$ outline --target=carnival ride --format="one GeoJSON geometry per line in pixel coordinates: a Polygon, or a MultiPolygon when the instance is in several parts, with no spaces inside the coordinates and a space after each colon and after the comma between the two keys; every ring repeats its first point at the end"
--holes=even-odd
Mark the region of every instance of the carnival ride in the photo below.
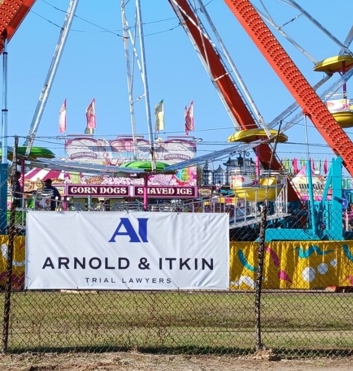
{"type": "MultiPolygon", "coordinates": [[[[224,0],[229,8],[285,86],[292,95],[296,102],[276,117],[270,125],[265,124],[239,75],[235,73],[238,83],[211,41],[190,1],[186,0],[168,0],[192,42],[222,100],[225,105],[238,132],[230,140],[245,141],[208,155],[200,156],[181,163],[168,166],[158,171],[151,161],[152,168],[148,170],[124,167],[110,167],[52,160],[37,160],[35,165],[46,168],[67,169],[90,172],[98,172],[130,174],[147,177],[151,172],[162,171],[172,172],[182,167],[201,164],[210,159],[222,158],[235,152],[254,148],[262,168],[269,171],[269,177],[265,180],[258,179],[255,192],[244,187],[238,191],[239,198],[248,199],[256,203],[275,197],[270,186],[277,182],[273,174],[284,172],[271,143],[287,140],[283,132],[293,126],[303,114],[310,119],[318,131],[337,156],[326,184],[326,188],[334,184],[332,200],[323,199],[318,207],[311,198],[306,226],[300,230],[291,228],[291,212],[286,212],[282,222],[288,233],[285,237],[282,229],[280,237],[275,229],[267,228],[266,239],[343,239],[342,226],[334,223],[330,216],[332,211],[342,212],[342,188],[338,184],[342,174],[341,165],[353,176],[353,143],[343,129],[353,124],[351,105],[347,97],[346,83],[353,74],[353,58],[348,47],[353,37],[350,32],[344,44],[337,42],[345,54],[327,59],[315,65],[315,71],[325,72],[326,76],[316,86],[312,87],[265,23],[266,18],[255,8],[250,0],[224,0]],[[331,88],[330,93],[320,98],[315,92],[316,88],[328,80],[335,73],[340,73],[340,79],[331,88]],[[330,102],[330,97],[343,85],[343,99],[339,103],[344,108],[337,108],[337,102],[330,102]],[[283,126],[281,121],[298,107],[303,111],[283,126]],[[324,227],[319,230],[317,226],[322,218],[324,227]],[[330,109],[330,103],[336,107],[330,109]],[[273,131],[277,125],[279,130],[273,131]]],[[[2,50],[6,51],[6,43],[13,35],[35,0],[4,0],[0,6],[1,13],[8,16],[0,18],[0,32],[2,36],[2,50]]],[[[281,182],[278,187],[288,189],[288,201],[300,203],[298,194],[289,180],[284,188],[281,182]]],[[[30,153],[39,123],[38,119],[31,128],[25,156],[30,153]]],[[[285,1],[313,21],[312,17],[293,0],[285,1]]],[[[312,192],[310,166],[308,166],[309,193],[312,192]]],[[[208,17],[206,7],[199,1],[201,11],[208,17]]],[[[149,129],[152,154],[153,157],[153,138],[149,129]]],[[[45,108],[42,101],[38,107],[39,112],[45,108]]],[[[52,81],[53,74],[47,78],[52,81]]],[[[316,20],[314,23],[322,29],[316,20]]]]}
{"type": "MultiPolygon", "coordinates": [[[[249,1],[226,1],[228,6],[260,51],[295,99],[305,116],[309,117],[319,132],[335,153],[343,160],[343,164],[351,175],[353,168],[351,164],[353,153],[353,144],[338,122],[315,92],[280,44],[275,38],[258,13],[249,1]]],[[[172,5],[194,45],[213,82],[216,86],[231,113],[236,112],[233,116],[233,120],[243,129],[246,137],[248,129],[253,130],[261,125],[261,116],[257,123],[249,117],[249,111],[252,101],[247,106],[244,97],[239,94],[234,81],[230,82],[230,75],[221,62],[221,56],[209,41],[209,37],[205,32],[200,21],[193,12],[187,1],[170,1],[172,5]]],[[[341,72],[342,78],[340,83],[345,90],[345,84],[351,75],[350,70],[351,56],[340,56],[333,59],[335,63],[323,62],[316,65],[317,70],[325,71],[329,78],[333,72],[341,72]]],[[[314,226],[317,222],[314,202],[311,198],[310,213],[308,217],[309,225],[314,226]]],[[[296,106],[291,106],[273,121],[280,122],[296,106]]],[[[281,230],[281,239],[285,238],[295,239],[304,237],[296,230],[295,234],[291,233],[284,237],[281,230]]],[[[351,42],[352,35],[349,34],[345,44],[338,43],[343,51],[351,53],[346,45],[351,42]]],[[[279,239],[278,231],[274,230],[266,234],[266,239],[279,239]]],[[[287,2],[301,11],[303,15],[309,16],[298,4],[291,0],[287,2]]],[[[338,187],[335,191],[335,199],[342,199],[341,191],[338,187]]],[[[322,234],[318,236],[316,228],[311,238],[322,238],[322,234]]],[[[271,150],[266,153],[274,162],[271,150]]],[[[280,127],[281,131],[287,130],[290,124],[285,127],[280,127]]],[[[201,6],[202,13],[207,13],[206,9],[201,6]]],[[[309,188],[311,174],[308,172],[309,188]]],[[[271,130],[277,123],[273,123],[270,127],[271,130]]],[[[336,91],[339,86],[335,86],[332,90],[336,91]]],[[[305,229],[301,231],[308,237],[305,229]]],[[[294,196],[290,195],[289,200],[293,200],[294,196]]],[[[276,164],[271,169],[278,169],[276,164]]],[[[260,148],[258,152],[260,156],[262,152],[260,148]]],[[[242,134],[236,133],[240,138],[242,134]]],[[[326,184],[330,184],[329,178],[326,184]]],[[[339,226],[337,230],[343,230],[339,226]]]]}
{"type": "MultiPolygon", "coordinates": [[[[257,146],[255,149],[255,180],[251,182],[251,180],[247,174],[234,174],[231,178],[231,187],[234,191],[237,197],[253,202],[257,202],[272,201],[276,200],[282,190],[284,183],[288,181],[283,176],[281,180],[280,173],[271,172],[273,173],[261,176],[261,171],[259,163],[260,151],[257,146]]],[[[266,130],[262,129],[249,129],[245,130],[241,130],[231,135],[228,139],[229,142],[241,142],[248,143],[267,138],[266,130]]],[[[278,143],[283,143],[289,139],[285,134],[273,129],[268,131],[275,142],[278,143]]]]}
{"type": "Polygon", "coordinates": [[[282,190],[283,186],[280,181],[278,177],[274,175],[261,178],[257,181],[252,181],[247,175],[239,174],[241,175],[236,175],[231,178],[231,184],[230,186],[234,191],[237,198],[246,200],[250,202],[263,202],[267,200],[270,201],[275,201],[282,190]]]}

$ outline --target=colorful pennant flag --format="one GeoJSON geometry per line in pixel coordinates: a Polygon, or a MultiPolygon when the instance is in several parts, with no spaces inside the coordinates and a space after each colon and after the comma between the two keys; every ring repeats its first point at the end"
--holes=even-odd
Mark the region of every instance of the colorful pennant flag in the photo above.
{"type": "Polygon", "coordinates": [[[194,129],[194,109],[193,102],[192,100],[188,109],[186,105],[185,108],[185,134],[188,135],[189,131],[195,130],[194,129]]]}
{"type": "Polygon", "coordinates": [[[155,107],[155,132],[160,131],[165,129],[164,116],[164,103],[162,99],[155,107]]]}
{"type": "MultiPolygon", "coordinates": [[[[94,129],[96,128],[96,122],[95,103],[95,99],[93,99],[91,103],[88,106],[86,110],[86,120],[87,122],[86,129],[94,129]]],[[[92,130],[88,130],[90,131],[92,130]]]]}
{"type": "Polygon", "coordinates": [[[320,160],[322,159],[318,160],[318,170],[321,175],[322,165],[322,160],[320,160]]]}
{"type": "Polygon", "coordinates": [[[290,172],[291,170],[290,160],[287,158],[282,161],[282,165],[286,171],[290,172]]]}
{"type": "Polygon", "coordinates": [[[60,133],[64,133],[66,130],[66,99],[65,99],[60,109],[59,114],[59,131],[60,133]]]}

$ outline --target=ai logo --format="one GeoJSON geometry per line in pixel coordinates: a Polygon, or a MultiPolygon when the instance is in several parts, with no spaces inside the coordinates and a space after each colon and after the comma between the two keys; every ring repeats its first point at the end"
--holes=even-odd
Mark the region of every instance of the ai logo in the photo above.
{"type": "Polygon", "coordinates": [[[112,236],[108,242],[116,242],[114,238],[121,236],[130,236],[130,242],[139,242],[148,243],[147,234],[147,224],[148,218],[137,218],[138,224],[138,231],[135,230],[128,218],[120,218],[120,222],[112,236]]]}

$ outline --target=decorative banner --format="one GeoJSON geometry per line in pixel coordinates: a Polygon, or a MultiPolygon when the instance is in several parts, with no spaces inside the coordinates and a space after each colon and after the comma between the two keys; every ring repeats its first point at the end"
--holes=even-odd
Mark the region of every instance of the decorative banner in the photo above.
{"type": "MultiPolygon", "coordinates": [[[[306,166],[303,166],[302,168],[292,180],[291,180],[294,185],[297,192],[301,199],[302,200],[307,201],[309,198],[309,182],[307,176],[306,166]]],[[[321,201],[323,193],[326,183],[326,179],[324,176],[313,173],[311,181],[312,181],[314,201],[321,201]]],[[[331,188],[329,191],[329,196],[331,196],[331,188]]]]}
{"type": "Polygon", "coordinates": [[[165,130],[164,113],[164,103],[162,99],[155,107],[155,131],[160,131],[165,130]]]}
{"type": "Polygon", "coordinates": [[[120,196],[129,197],[129,186],[115,186],[89,185],[91,186],[83,185],[68,185],[66,194],[69,196],[82,196],[86,197],[90,195],[94,197],[109,196],[120,196]]]}
{"type": "MultiPolygon", "coordinates": [[[[186,198],[191,198],[198,197],[197,187],[148,187],[147,194],[148,192],[148,197],[157,198],[173,198],[177,199],[186,198]]],[[[132,197],[142,197],[144,193],[144,187],[134,187],[134,189],[132,197]]]]}
{"type": "Polygon", "coordinates": [[[59,131],[60,133],[64,133],[66,130],[66,99],[65,99],[60,109],[59,114],[59,131]]]}
{"type": "Polygon", "coordinates": [[[29,211],[27,216],[26,235],[26,275],[25,288],[30,289],[89,289],[110,290],[133,289],[160,289],[164,290],[179,289],[200,289],[223,290],[228,289],[229,277],[229,218],[227,214],[120,212],[81,213],[42,211],[29,211]],[[69,225],[73,233],[66,232],[69,225]]]}
{"type": "MultiPolygon", "coordinates": [[[[74,196],[73,192],[77,195],[79,194],[87,196],[89,188],[81,189],[79,193],[76,189],[72,190],[72,186],[92,187],[109,186],[134,186],[143,187],[144,183],[143,179],[139,178],[132,178],[117,176],[95,176],[72,172],[63,172],[36,168],[25,174],[24,188],[25,192],[31,192],[35,190],[41,190],[44,186],[44,180],[49,178],[53,180],[53,184],[57,187],[66,188],[69,195],[74,196]]],[[[148,187],[195,187],[197,184],[197,166],[191,167],[179,170],[176,174],[150,174],[148,181],[148,187]]],[[[95,189],[91,195],[99,194],[95,189]]],[[[111,195],[117,191],[113,190],[111,195]]]]}
{"type": "MultiPolygon", "coordinates": [[[[116,197],[125,197],[142,198],[144,194],[144,187],[132,186],[99,185],[83,185],[78,184],[74,185],[67,185],[66,195],[75,197],[76,196],[86,197],[89,195],[95,197],[105,197],[109,196],[116,197]]],[[[148,187],[147,192],[148,196],[154,198],[174,198],[172,199],[191,198],[198,197],[197,187],[148,187]]]]}
{"type": "MultiPolygon", "coordinates": [[[[150,159],[150,145],[149,141],[140,137],[135,137],[136,145],[135,154],[133,138],[121,136],[112,140],[98,139],[83,137],[77,137],[67,140],[65,144],[65,149],[69,160],[73,160],[83,162],[95,163],[115,166],[119,166],[126,162],[131,161],[135,155],[141,161],[150,159]]],[[[191,159],[195,156],[197,148],[195,140],[188,140],[177,138],[172,138],[161,141],[155,142],[155,153],[156,161],[166,162],[164,163],[172,164],[191,159]]]]}
{"type": "Polygon", "coordinates": [[[189,107],[185,106],[185,114],[184,112],[185,120],[185,134],[188,135],[189,131],[195,130],[194,129],[194,104],[192,100],[189,107]]]}
{"type": "Polygon", "coordinates": [[[86,122],[87,120],[86,127],[88,129],[95,129],[96,127],[96,120],[95,103],[95,99],[93,99],[86,109],[86,122]]]}

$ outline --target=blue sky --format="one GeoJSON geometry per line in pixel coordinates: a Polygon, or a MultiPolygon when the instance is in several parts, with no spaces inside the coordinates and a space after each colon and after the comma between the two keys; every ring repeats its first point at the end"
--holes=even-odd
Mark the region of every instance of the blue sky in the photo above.
{"type": "MultiPolygon", "coordinates": [[[[97,124],[96,137],[112,139],[121,134],[131,134],[127,89],[126,65],[124,55],[120,9],[120,0],[86,1],[80,1],[72,27],[38,131],[35,145],[49,148],[59,156],[63,155],[64,140],[58,137],[58,113],[63,100],[67,99],[67,134],[83,134],[86,125],[85,110],[92,99],[96,99],[97,124]]],[[[204,140],[198,145],[198,154],[202,155],[227,146],[227,139],[234,131],[233,125],[190,41],[186,35],[167,0],[141,0],[142,14],[144,25],[147,71],[149,85],[151,111],[160,100],[164,99],[166,129],[161,136],[184,135],[184,106],[194,100],[195,118],[195,131],[189,134],[204,140]]],[[[45,80],[69,0],[38,0],[8,45],[8,110],[8,123],[9,145],[13,144],[13,135],[19,135],[21,145],[28,132],[41,90],[45,80]]],[[[239,24],[223,0],[205,0],[208,11],[250,93],[265,121],[269,122],[292,103],[293,99],[239,24]]],[[[352,3],[346,2],[345,7],[335,6],[327,0],[296,1],[343,43],[351,25],[352,3]]],[[[285,26],[284,30],[318,61],[339,53],[339,47],[302,16],[285,26]]],[[[281,158],[305,157],[306,150],[304,125],[302,121],[286,133],[290,143],[278,146],[278,153],[281,158]]],[[[310,83],[314,84],[324,76],[320,73],[313,72],[313,63],[271,28],[276,36],[310,83]]],[[[269,12],[277,24],[281,25],[296,17],[298,11],[280,1],[274,0],[254,0],[253,4],[263,10],[261,3],[266,5],[269,12]]],[[[333,157],[332,153],[314,127],[309,123],[310,156],[323,159],[333,157]]],[[[148,137],[144,103],[141,99],[135,106],[137,132],[148,137]]],[[[130,1],[127,9],[129,24],[133,25],[134,2],[130,1]]],[[[142,94],[141,80],[136,72],[135,81],[135,96],[142,94]]],[[[339,77],[326,84],[326,89],[339,77]]]]}

